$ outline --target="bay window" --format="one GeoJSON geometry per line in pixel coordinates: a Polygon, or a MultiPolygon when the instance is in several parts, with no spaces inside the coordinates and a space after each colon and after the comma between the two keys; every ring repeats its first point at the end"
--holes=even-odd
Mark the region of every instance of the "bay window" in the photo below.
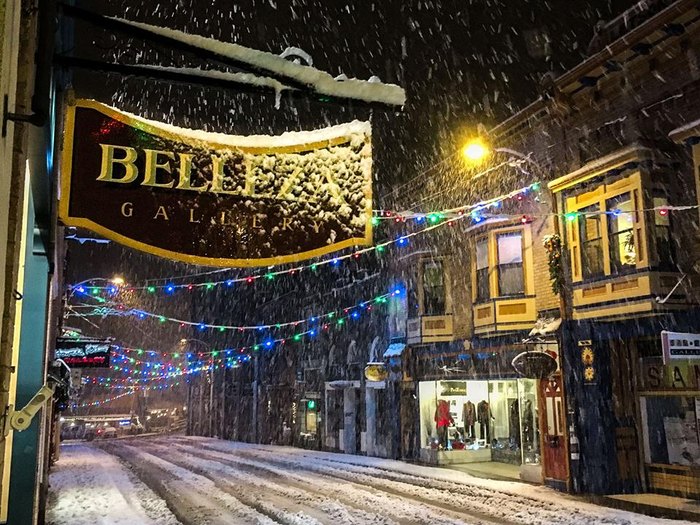
{"type": "MultiPolygon", "coordinates": [[[[572,260],[573,281],[593,280],[608,276],[625,275],[648,266],[646,244],[645,215],[639,211],[643,207],[640,174],[636,173],[624,179],[592,188],[588,192],[568,197],[566,202],[568,239],[572,260]]],[[[662,259],[671,251],[667,249],[669,237],[667,217],[659,216],[656,221],[658,225],[655,231],[649,230],[657,237],[657,249],[662,259]]],[[[654,198],[655,203],[661,202],[654,198]]]]}

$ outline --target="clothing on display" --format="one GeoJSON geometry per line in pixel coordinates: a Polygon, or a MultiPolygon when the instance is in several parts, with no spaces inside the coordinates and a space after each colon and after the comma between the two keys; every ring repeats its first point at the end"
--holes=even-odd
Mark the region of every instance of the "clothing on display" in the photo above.
{"type": "Polygon", "coordinates": [[[522,432],[523,442],[523,446],[527,448],[528,450],[532,447],[534,435],[534,417],[532,404],[532,400],[526,400],[523,413],[523,427],[522,432]]]}
{"type": "Polygon", "coordinates": [[[486,439],[486,443],[490,445],[491,439],[491,421],[494,419],[491,410],[489,403],[485,400],[482,400],[477,406],[477,418],[480,429],[480,439],[486,439]]]}
{"type": "Polygon", "coordinates": [[[450,406],[448,401],[440,399],[442,400],[438,400],[434,418],[436,423],[439,444],[447,448],[448,432],[448,427],[454,423],[454,421],[450,413],[450,406]]]}
{"type": "Polygon", "coordinates": [[[509,440],[512,447],[520,448],[520,418],[519,403],[517,399],[515,399],[510,402],[509,409],[509,440]]]}
{"type": "Polygon", "coordinates": [[[462,419],[464,427],[465,436],[466,438],[475,439],[476,437],[475,433],[476,411],[476,407],[471,401],[467,401],[467,402],[463,404],[462,419]]]}

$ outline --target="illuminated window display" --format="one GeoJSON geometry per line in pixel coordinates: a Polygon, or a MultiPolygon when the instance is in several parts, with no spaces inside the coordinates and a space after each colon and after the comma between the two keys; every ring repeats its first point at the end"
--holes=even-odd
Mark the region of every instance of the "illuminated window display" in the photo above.
{"type": "Polygon", "coordinates": [[[462,380],[424,381],[419,383],[419,392],[421,423],[421,443],[423,447],[448,450],[464,450],[466,454],[474,450],[491,449],[491,460],[516,464],[540,464],[540,443],[536,381],[528,379],[511,379],[494,381],[462,380]]]}

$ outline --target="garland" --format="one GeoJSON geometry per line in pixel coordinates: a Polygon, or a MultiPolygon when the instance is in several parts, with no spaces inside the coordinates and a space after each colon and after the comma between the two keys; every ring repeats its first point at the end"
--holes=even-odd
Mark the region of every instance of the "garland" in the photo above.
{"type": "Polygon", "coordinates": [[[549,274],[552,290],[555,295],[560,295],[564,284],[564,276],[562,264],[562,242],[559,234],[552,234],[544,237],[543,241],[543,245],[547,253],[548,261],[549,274]]]}

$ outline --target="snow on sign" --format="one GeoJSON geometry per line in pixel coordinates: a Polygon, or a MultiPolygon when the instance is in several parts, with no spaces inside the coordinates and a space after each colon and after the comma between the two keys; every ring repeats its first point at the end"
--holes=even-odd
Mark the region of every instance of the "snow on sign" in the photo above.
{"type": "Polygon", "coordinates": [[[147,120],[91,100],[80,100],[68,107],[65,127],[59,213],[65,225],[83,227],[128,246],[171,259],[210,266],[259,266],[298,261],[351,246],[368,245],[372,242],[371,124],[357,121],[310,132],[290,132],[277,136],[236,136],[192,130],[147,120]]]}
{"type": "Polygon", "coordinates": [[[661,336],[663,355],[663,362],[667,364],[670,360],[677,359],[700,359],[700,334],[672,332],[668,331],[662,331],[661,336]]]}

